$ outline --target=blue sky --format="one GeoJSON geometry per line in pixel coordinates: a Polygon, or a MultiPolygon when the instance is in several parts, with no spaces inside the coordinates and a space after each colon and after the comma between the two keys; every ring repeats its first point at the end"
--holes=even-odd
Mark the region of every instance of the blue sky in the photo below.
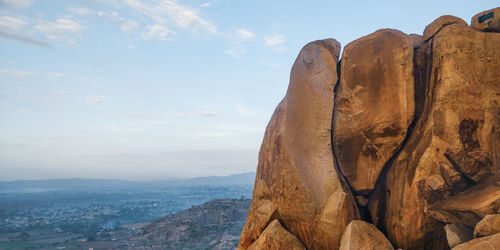
{"type": "Polygon", "coordinates": [[[441,15],[452,14],[467,21],[478,12],[498,6],[498,1],[290,1],[182,0],[0,0],[0,180],[83,177],[146,180],[232,174],[256,170],[258,152],[266,125],[275,107],[286,92],[290,68],[301,47],[309,41],[333,37],[343,45],[380,28],[394,28],[404,32],[421,34],[425,26],[441,15]]]}

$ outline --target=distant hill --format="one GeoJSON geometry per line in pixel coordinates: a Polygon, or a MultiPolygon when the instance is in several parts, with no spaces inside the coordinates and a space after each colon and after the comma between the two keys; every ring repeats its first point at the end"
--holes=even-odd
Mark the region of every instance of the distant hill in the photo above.
{"type": "Polygon", "coordinates": [[[227,176],[216,176],[202,177],[184,180],[176,179],[171,179],[163,181],[134,181],[107,179],[84,179],[80,178],[68,179],[32,180],[0,181],[0,193],[30,193],[54,191],[95,191],[118,190],[128,190],[163,187],[176,186],[189,186],[212,185],[253,185],[255,176],[255,172],[238,174],[227,176]]]}
{"type": "Polygon", "coordinates": [[[221,199],[210,201],[199,206],[193,206],[188,209],[159,218],[141,229],[136,235],[132,237],[129,243],[129,247],[136,249],[148,249],[152,248],[163,249],[236,249],[239,241],[239,237],[247,216],[251,201],[248,199],[221,199]]]}

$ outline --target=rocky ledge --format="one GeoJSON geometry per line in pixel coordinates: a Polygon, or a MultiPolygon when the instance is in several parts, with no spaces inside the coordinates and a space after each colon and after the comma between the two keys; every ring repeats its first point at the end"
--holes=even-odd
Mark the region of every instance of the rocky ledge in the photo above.
{"type": "Polygon", "coordinates": [[[473,17],[470,26],[460,18],[448,15],[440,17],[426,27],[422,35],[408,34],[393,29],[382,29],[352,42],[345,46],[340,60],[341,45],[334,39],[319,40],[307,44],[300,52],[291,70],[290,82],[286,95],[276,109],[267,127],[260,151],[252,203],[239,243],[239,249],[447,249],[454,247],[458,249],[500,249],[500,7],[480,13],[473,17]]]}

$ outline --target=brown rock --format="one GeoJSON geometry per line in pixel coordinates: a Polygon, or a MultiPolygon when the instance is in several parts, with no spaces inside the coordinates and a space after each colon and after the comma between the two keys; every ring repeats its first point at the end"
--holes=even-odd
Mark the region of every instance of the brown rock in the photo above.
{"type": "Polygon", "coordinates": [[[434,36],[442,29],[447,26],[453,24],[457,24],[468,25],[465,21],[460,18],[450,15],[444,15],[435,20],[430,24],[426,26],[424,31],[423,33],[423,37],[424,41],[425,41],[434,36]]]}
{"type": "Polygon", "coordinates": [[[358,203],[358,205],[363,206],[367,206],[369,202],[370,201],[366,198],[362,196],[356,196],[356,199],[358,203]]]}
{"type": "Polygon", "coordinates": [[[452,224],[448,224],[445,226],[445,230],[448,243],[450,247],[454,247],[458,245],[471,240],[473,236],[473,230],[468,227],[464,225],[456,223],[452,224]]]}
{"type": "Polygon", "coordinates": [[[485,11],[482,12],[472,17],[471,22],[471,24],[472,28],[481,31],[492,31],[499,32],[500,30],[500,7],[499,7],[485,11]]]}
{"type": "Polygon", "coordinates": [[[413,47],[416,48],[423,44],[424,40],[422,35],[420,35],[412,33],[413,34],[409,34],[410,39],[412,39],[413,43],[413,47]]]}
{"type": "Polygon", "coordinates": [[[407,129],[413,119],[414,111],[413,51],[413,41],[408,35],[396,30],[382,29],[352,42],[345,47],[341,64],[341,77],[336,93],[332,141],[340,169],[352,188],[358,193],[367,194],[373,189],[384,165],[400,146],[406,136],[407,129]]]}
{"type": "Polygon", "coordinates": [[[492,235],[498,233],[500,233],[500,214],[493,214],[491,215],[486,215],[481,221],[477,223],[474,229],[474,237],[482,237],[492,235]]]}
{"type": "MultiPolygon", "coordinates": [[[[498,162],[494,160],[497,131],[500,125],[497,113],[500,108],[500,86],[499,82],[500,54],[500,34],[476,31],[465,25],[452,24],[443,28],[432,38],[416,49],[415,53],[416,71],[416,122],[412,132],[402,150],[387,167],[370,200],[370,213],[375,224],[385,232],[387,237],[395,246],[407,249],[411,248],[441,249],[447,246],[443,228],[431,215],[430,205],[418,190],[418,182],[436,174],[440,174],[440,163],[450,161],[443,154],[449,149],[471,152],[480,152],[485,161],[498,162]],[[464,121],[478,123],[477,127],[463,126],[464,121]]],[[[458,223],[475,226],[461,222],[460,214],[483,214],[479,210],[489,207],[496,207],[495,187],[489,186],[490,193],[482,191],[474,191],[483,198],[458,198],[451,196],[445,202],[433,204],[434,212],[451,211],[451,215],[442,215],[448,223],[458,223]],[[493,206],[478,203],[480,200],[493,206]]],[[[496,169],[500,166],[495,163],[491,166],[496,169]]],[[[471,222],[475,218],[464,219],[471,222]]]]}
{"type": "MultiPolygon", "coordinates": [[[[477,151],[469,152],[465,150],[462,150],[456,153],[449,149],[448,149],[445,155],[452,165],[458,170],[466,176],[475,182],[478,182],[483,179],[493,174],[493,165],[490,159],[486,156],[485,152],[477,151]]],[[[461,125],[465,122],[469,120],[465,119],[467,120],[462,120],[461,125]]]]}
{"type": "Polygon", "coordinates": [[[481,183],[474,186],[459,194],[452,196],[447,199],[438,202],[429,207],[429,215],[435,219],[444,223],[458,223],[466,225],[472,228],[486,215],[496,213],[500,206],[500,187],[494,183],[494,178],[491,177],[481,183]]]}
{"type": "Polygon", "coordinates": [[[257,240],[252,243],[248,248],[250,250],[263,250],[267,249],[271,250],[278,249],[283,249],[304,250],[305,248],[298,238],[283,228],[278,220],[273,220],[259,236],[257,240]]]}
{"type": "Polygon", "coordinates": [[[486,237],[475,239],[452,248],[452,250],[499,250],[500,248],[500,233],[499,233],[486,237]]]}
{"type": "Polygon", "coordinates": [[[442,176],[438,174],[435,174],[421,180],[416,184],[422,196],[426,199],[428,203],[433,203],[438,200],[440,200],[450,195],[450,190],[442,176]]]}
{"type": "Polygon", "coordinates": [[[388,249],[392,250],[394,249],[389,241],[385,238],[384,234],[377,229],[374,225],[363,221],[358,220],[354,220],[350,222],[342,236],[339,250],[356,250],[360,249],[367,250],[383,250],[388,249]]]}
{"type": "Polygon", "coordinates": [[[455,194],[460,192],[464,190],[464,189],[468,187],[468,183],[467,182],[461,173],[454,169],[450,162],[446,161],[440,163],[440,173],[447,185],[450,189],[451,194],[455,194]]]}
{"type": "Polygon", "coordinates": [[[268,125],[260,151],[252,202],[247,220],[240,239],[239,248],[246,249],[256,240],[270,221],[278,219],[287,230],[294,235],[309,249],[338,249],[341,236],[350,220],[359,218],[359,212],[354,198],[335,167],[331,143],[331,130],[334,94],[334,86],[337,81],[337,62],[341,45],[332,39],[309,43],[301,50],[292,68],[289,88],[286,95],[276,109],[268,125]]]}

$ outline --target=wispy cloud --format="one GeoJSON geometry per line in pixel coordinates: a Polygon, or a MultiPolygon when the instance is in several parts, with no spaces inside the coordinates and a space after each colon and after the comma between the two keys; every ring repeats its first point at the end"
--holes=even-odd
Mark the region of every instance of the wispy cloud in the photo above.
{"type": "Polygon", "coordinates": [[[151,117],[151,115],[144,113],[118,113],[118,115],[130,117],[139,118],[144,118],[151,117]]]}
{"type": "Polygon", "coordinates": [[[60,78],[66,75],[64,73],[56,72],[49,72],[47,73],[46,74],[49,79],[55,79],[60,78]]]}
{"type": "Polygon", "coordinates": [[[238,58],[240,57],[247,52],[247,49],[245,47],[239,46],[241,47],[229,49],[224,52],[224,53],[233,57],[238,58]]]}
{"type": "Polygon", "coordinates": [[[9,16],[0,16],[0,38],[5,39],[12,40],[29,44],[34,45],[45,47],[50,47],[49,44],[30,37],[23,33],[27,33],[27,30],[30,30],[24,18],[9,16]]]}
{"type": "Polygon", "coordinates": [[[232,44],[233,44],[233,48],[227,49],[224,53],[233,57],[238,58],[240,57],[247,52],[247,42],[254,40],[256,36],[254,32],[250,30],[241,28],[236,30],[229,35],[229,39],[232,44]]]}
{"type": "Polygon", "coordinates": [[[87,16],[96,14],[96,11],[88,7],[68,7],[68,11],[71,13],[76,15],[87,16]]]}
{"type": "Polygon", "coordinates": [[[203,7],[205,7],[203,8],[211,6],[212,4],[208,2],[204,3],[203,3],[198,6],[203,7]]]}
{"type": "Polygon", "coordinates": [[[95,104],[103,102],[105,100],[106,96],[91,96],[86,98],[85,97],[85,102],[95,104]]]}
{"type": "Polygon", "coordinates": [[[133,20],[129,19],[124,19],[123,24],[122,22],[121,27],[122,31],[130,32],[138,30],[139,26],[140,26],[139,23],[133,20]]]}
{"type": "Polygon", "coordinates": [[[11,77],[19,79],[24,79],[32,76],[35,74],[32,72],[18,70],[4,69],[0,69],[0,77],[11,77]]]}
{"type": "Polygon", "coordinates": [[[40,21],[35,27],[35,29],[43,33],[45,37],[51,40],[57,41],[61,41],[70,43],[74,43],[75,36],[80,36],[85,27],[75,21],[69,19],[61,18],[53,22],[47,21],[40,21]]]}
{"type": "Polygon", "coordinates": [[[200,16],[197,10],[179,4],[175,1],[171,0],[153,0],[149,1],[127,0],[123,0],[125,3],[138,12],[149,17],[159,24],[165,25],[171,23],[182,29],[190,32],[195,35],[211,35],[217,33],[217,29],[214,24],[200,16]]]}
{"type": "Polygon", "coordinates": [[[179,117],[200,116],[205,117],[217,117],[222,118],[229,117],[229,115],[211,110],[196,110],[198,111],[180,113],[176,116],[179,117]]]}
{"type": "Polygon", "coordinates": [[[285,39],[283,35],[275,35],[267,37],[264,40],[266,46],[270,46],[271,47],[284,44],[285,43],[285,39]]]}
{"type": "Polygon", "coordinates": [[[27,36],[0,31],[0,38],[4,39],[11,40],[28,44],[33,45],[44,47],[51,47],[51,45],[47,43],[27,36]]]}
{"type": "Polygon", "coordinates": [[[17,32],[25,28],[27,22],[19,18],[10,16],[0,16],[0,30],[4,31],[5,32],[17,32]]]}
{"type": "Polygon", "coordinates": [[[32,0],[0,0],[0,8],[27,8],[31,6],[34,1],[32,0]]]}
{"type": "Polygon", "coordinates": [[[164,26],[156,24],[157,25],[150,25],[146,27],[146,31],[141,34],[141,38],[146,41],[154,39],[162,40],[166,40],[168,36],[172,35],[176,34],[175,33],[164,26]]]}
{"type": "Polygon", "coordinates": [[[242,40],[243,41],[253,40],[256,36],[255,33],[247,29],[237,29],[236,32],[238,39],[242,40]]]}

